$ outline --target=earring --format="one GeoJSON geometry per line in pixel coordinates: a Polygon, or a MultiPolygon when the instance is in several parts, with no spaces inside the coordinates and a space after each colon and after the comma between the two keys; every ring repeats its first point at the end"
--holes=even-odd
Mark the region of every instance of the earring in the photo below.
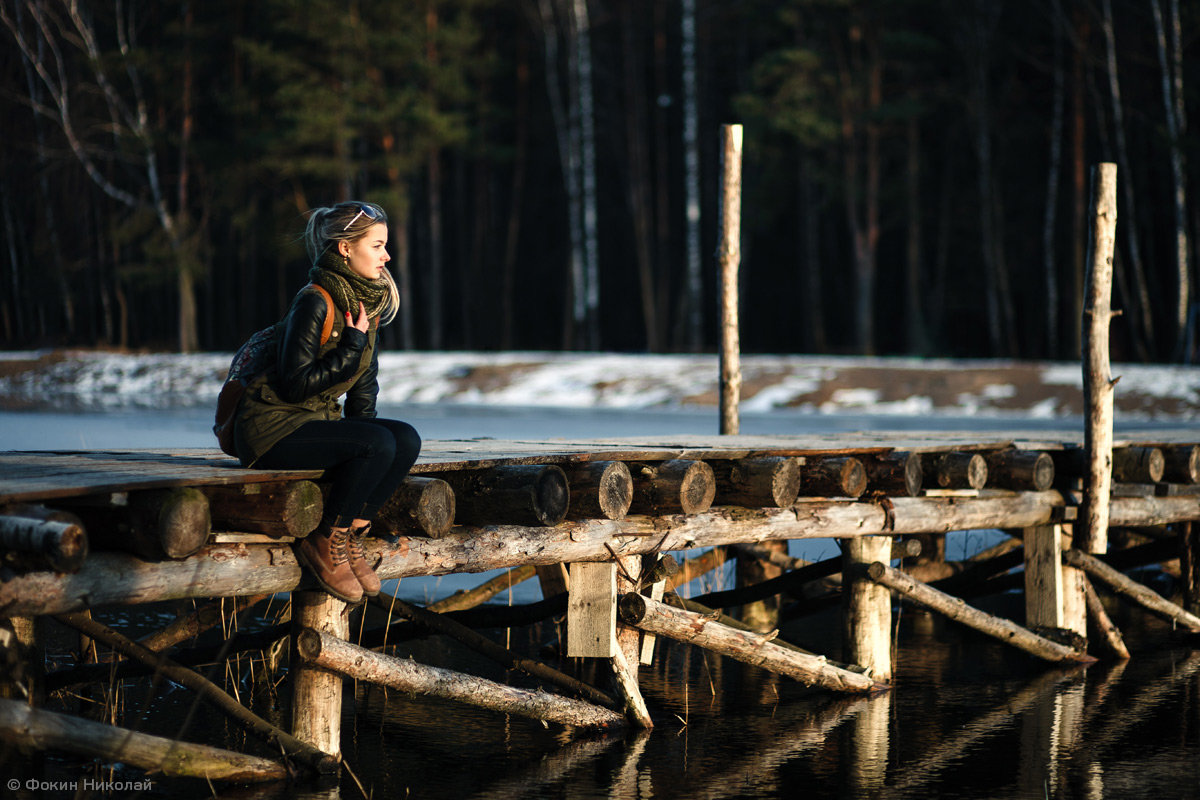
{"type": "Polygon", "coordinates": [[[348,257],[349,256],[343,255],[343,259],[344,267],[348,269],[349,265],[348,257]]]}

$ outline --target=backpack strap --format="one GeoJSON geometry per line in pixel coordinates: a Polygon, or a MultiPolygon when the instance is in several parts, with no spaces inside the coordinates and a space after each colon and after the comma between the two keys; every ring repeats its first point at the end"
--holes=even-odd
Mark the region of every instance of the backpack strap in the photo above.
{"type": "Polygon", "coordinates": [[[335,312],[334,304],[330,293],[323,287],[314,283],[310,283],[305,289],[314,289],[324,298],[326,306],[326,315],[323,324],[320,341],[321,346],[327,343],[331,336],[335,312]]]}

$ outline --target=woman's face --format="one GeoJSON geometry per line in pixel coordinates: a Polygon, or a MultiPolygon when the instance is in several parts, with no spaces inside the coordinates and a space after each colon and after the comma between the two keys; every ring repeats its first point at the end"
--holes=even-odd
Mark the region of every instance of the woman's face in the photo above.
{"type": "Polygon", "coordinates": [[[387,224],[376,223],[360,238],[352,242],[339,242],[340,253],[347,258],[350,269],[356,274],[366,279],[373,280],[380,278],[390,257],[386,249],[388,234],[387,224]]]}

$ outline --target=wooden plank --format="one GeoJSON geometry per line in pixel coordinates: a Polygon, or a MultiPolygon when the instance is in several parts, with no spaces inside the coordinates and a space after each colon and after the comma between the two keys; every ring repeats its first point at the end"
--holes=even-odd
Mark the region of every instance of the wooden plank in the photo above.
{"type": "Polygon", "coordinates": [[[1022,536],[1025,554],[1025,599],[1026,627],[1064,628],[1064,592],[1062,562],[1062,532],[1059,524],[1027,528],[1022,536]]]}
{"type": "Polygon", "coordinates": [[[568,638],[567,653],[568,657],[586,657],[613,658],[618,648],[616,629],[617,567],[613,561],[597,563],[571,563],[570,568],[567,625],[568,638]]]}

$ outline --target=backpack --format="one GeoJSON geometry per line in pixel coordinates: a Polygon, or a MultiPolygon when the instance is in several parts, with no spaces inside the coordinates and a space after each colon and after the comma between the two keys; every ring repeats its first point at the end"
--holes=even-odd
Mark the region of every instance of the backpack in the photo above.
{"type": "MultiPolygon", "coordinates": [[[[253,381],[273,369],[277,360],[278,341],[287,319],[254,333],[236,351],[219,394],[213,430],[222,451],[231,456],[237,455],[234,443],[234,423],[240,403],[247,389],[253,381]]],[[[300,291],[314,289],[323,296],[326,306],[326,314],[321,333],[320,344],[324,345],[331,336],[335,311],[332,299],[328,291],[316,284],[310,284],[300,291]]]]}

